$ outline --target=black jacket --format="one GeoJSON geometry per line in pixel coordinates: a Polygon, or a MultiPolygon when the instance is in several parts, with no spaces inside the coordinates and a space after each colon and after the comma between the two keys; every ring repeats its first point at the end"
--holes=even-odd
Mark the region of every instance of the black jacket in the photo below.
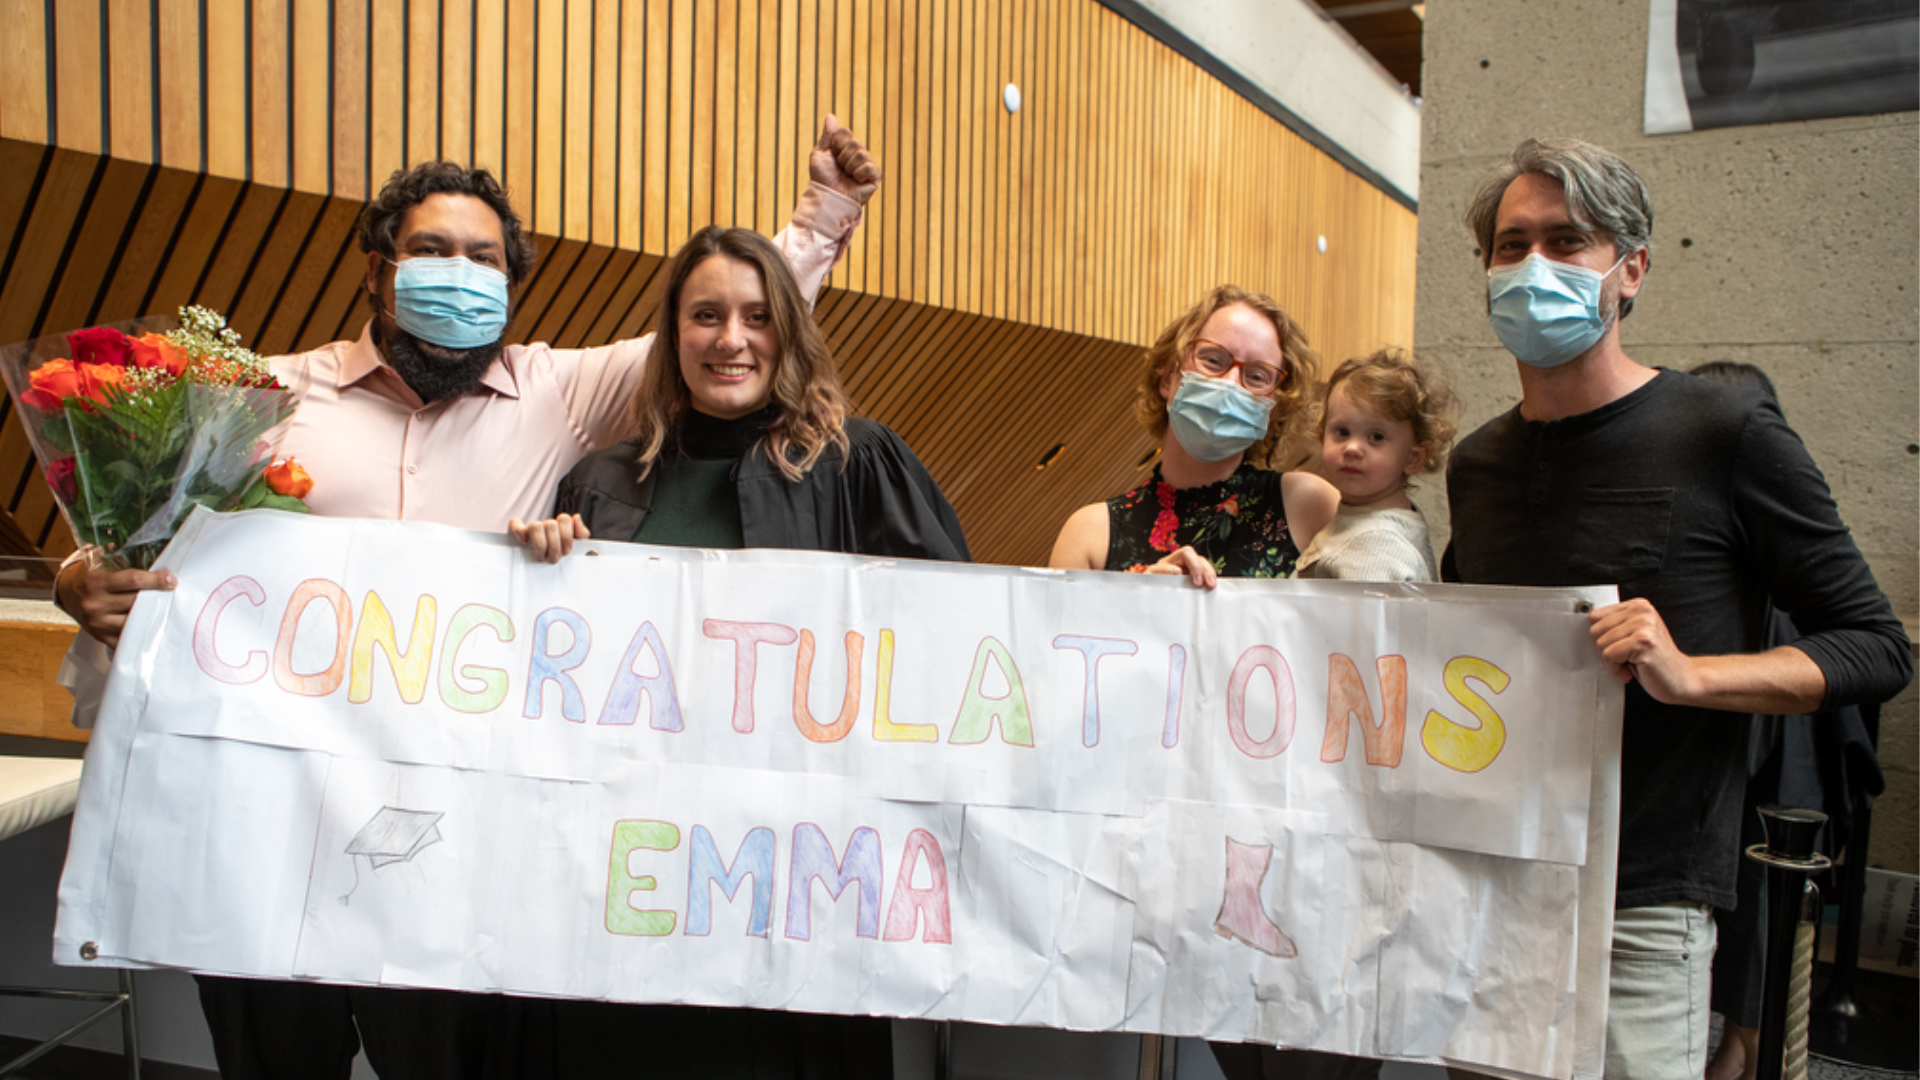
{"type": "MultiPolygon", "coordinates": [[[[843,469],[841,453],[831,446],[799,482],[787,479],[758,444],[740,458],[735,477],[746,547],[837,552],[861,555],[971,561],[958,517],[931,476],[899,436],[883,424],[856,417],[846,421],[849,448],[843,469]]],[[[578,463],[559,485],[554,512],[581,515],[596,538],[630,539],[649,512],[657,469],[638,481],[638,444],[630,440],[594,453],[578,463]]]]}

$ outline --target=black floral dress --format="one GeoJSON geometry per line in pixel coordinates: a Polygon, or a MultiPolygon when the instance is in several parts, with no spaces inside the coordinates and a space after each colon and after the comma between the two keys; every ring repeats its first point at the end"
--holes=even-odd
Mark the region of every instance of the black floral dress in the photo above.
{"type": "Polygon", "coordinates": [[[1282,474],[1242,464],[1229,478],[1199,488],[1175,489],[1164,481],[1157,466],[1149,483],[1107,501],[1109,520],[1108,570],[1142,572],[1178,547],[1190,544],[1223,577],[1284,578],[1292,576],[1299,552],[1288,531],[1282,494],[1282,474]]]}

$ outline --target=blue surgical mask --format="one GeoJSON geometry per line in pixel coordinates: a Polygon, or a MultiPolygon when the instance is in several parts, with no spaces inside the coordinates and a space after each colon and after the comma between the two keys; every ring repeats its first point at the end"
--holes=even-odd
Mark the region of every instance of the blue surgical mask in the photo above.
{"type": "Polygon", "coordinates": [[[1519,263],[1489,270],[1489,319],[1498,338],[1517,359],[1538,368],[1551,368],[1564,364],[1591,348],[1606,332],[1606,320],[1599,308],[1604,279],[1625,260],[1625,255],[1604,274],[1577,265],[1553,261],[1536,252],[1519,263]]]}
{"type": "Polygon", "coordinates": [[[391,262],[395,269],[394,284],[395,310],[391,313],[399,327],[420,340],[448,348],[467,349],[488,345],[498,341],[505,329],[508,312],[508,279],[503,273],[459,257],[417,257],[391,262]]]}
{"type": "Polygon", "coordinates": [[[1234,382],[1187,371],[1167,408],[1172,434],[1186,452],[1202,462],[1218,462],[1244,451],[1266,435],[1274,400],[1266,397],[1256,397],[1234,382]]]}

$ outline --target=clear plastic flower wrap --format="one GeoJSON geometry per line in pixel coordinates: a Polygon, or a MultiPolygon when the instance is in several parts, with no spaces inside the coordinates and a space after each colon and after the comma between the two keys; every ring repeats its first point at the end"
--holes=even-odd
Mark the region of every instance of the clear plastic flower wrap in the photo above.
{"type": "Polygon", "coordinates": [[[194,505],[225,511],[265,507],[301,512],[312,481],[294,462],[276,462],[273,454],[305,386],[284,387],[261,357],[244,348],[220,314],[189,306],[180,310],[179,323],[153,317],[38,339],[0,349],[0,369],[44,473],[78,543],[96,546],[108,561],[119,566],[150,567],[194,505]]]}

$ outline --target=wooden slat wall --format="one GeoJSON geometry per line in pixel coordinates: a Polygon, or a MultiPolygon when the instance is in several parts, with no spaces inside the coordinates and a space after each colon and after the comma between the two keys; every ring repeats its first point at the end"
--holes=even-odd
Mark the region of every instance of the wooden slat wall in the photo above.
{"type": "Polygon", "coordinates": [[[1335,355],[1410,339],[1414,216],[1095,0],[296,0],[120,0],[50,5],[40,0],[0,0],[0,136],[341,199],[362,200],[394,169],[435,155],[489,166],[505,177],[542,236],[663,255],[708,221],[777,230],[805,173],[804,147],[826,112],[836,112],[879,152],[889,177],[833,286],[1138,345],[1205,288],[1227,280],[1272,293],[1335,355]],[[1026,101],[1017,115],[998,104],[1005,84],[1021,86],[1026,101]]]}
{"type": "MultiPolygon", "coordinates": [[[[248,343],[266,353],[290,352],[358,335],[367,315],[358,287],[365,268],[351,231],[360,204],[0,139],[0,237],[15,237],[0,293],[0,340],[13,341],[198,301],[234,313],[238,325],[257,328],[248,343]],[[113,258],[35,258],[43,245],[55,251],[68,240],[79,250],[117,253],[113,258]]],[[[1151,442],[1129,416],[1140,350],[1137,346],[848,290],[828,289],[817,310],[859,411],[894,426],[921,455],[956,506],[977,553],[985,560],[1018,564],[1044,563],[1056,527],[1078,504],[1130,485],[1151,442]],[[1034,468],[1048,449],[1063,442],[1070,449],[1045,471],[1034,468]]],[[[515,316],[514,337],[574,347],[635,336],[649,329],[665,262],[659,257],[542,236],[541,256],[515,316]]],[[[0,555],[39,551],[56,559],[73,547],[31,456],[17,416],[0,403],[0,505],[0,555]]]]}
{"type": "MultiPolygon", "coordinates": [[[[120,0],[75,4],[0,0],[0,342],[202,303],[224,311],[261,351],[280,352],[357,334],[366,317],[352,227],[363,201],[395,167],[437,155],[488,165],[506,179],[540,239],[541,261],[521,296],[512,339],[590,345],[639,334],[652,314],[663,257],[708,220],[777,230],[805,181],[806,150],[823,114],[834,111],[880,154],[889,177],[819,307],[858,405],[905,434],[955,501],[979,558],[1006,563],[1040,563],[1068,511],[1128,486],[1150,444],[1130,415],[1140,345],[1209,287],[1226,280],[1274,294],[1331,360],[1411,338],[1415,217],[1093,0],[623,0],[120,0]],[[999,104],[1008,81],[1026,97],[1018,115],[999,104]],[[1068,450],[1044,472],[1033,465],[1057,443],[1068,450]]],[[[56,559],[72,548],[13,416],[0,427],[0,563],[25,549],[56,559]]]]}

